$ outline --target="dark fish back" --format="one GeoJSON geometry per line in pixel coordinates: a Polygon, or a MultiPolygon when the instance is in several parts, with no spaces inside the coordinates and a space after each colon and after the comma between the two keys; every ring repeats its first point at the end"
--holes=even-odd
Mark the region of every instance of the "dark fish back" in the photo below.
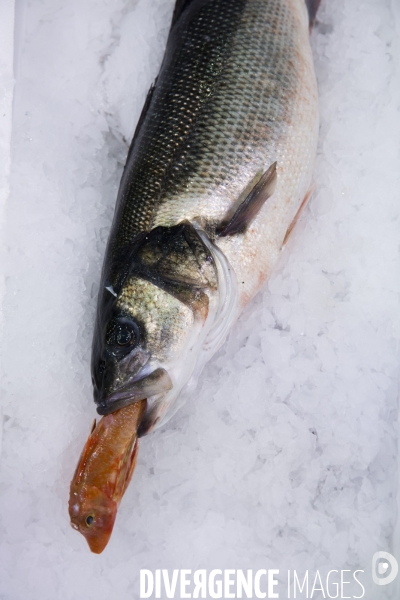
{"type": "Polygon", "coordinates": [[[150,90],[130,149],[119,192],[116,211],[105,264],[111,264],[140,233],[149,231],[156,226],[173,226],[184,220],[197,221],[212,238],[222,220],[257,174],[265,172],[276,160],[280,164],[284,158],[285,138],[302,93],[304,66],[302,34],[306,20],[306,5],[303,0],[178,0],[162,66],[155,84],[150,90]]]}
{"type": "Polygon", "coordinates": [[[150,91],[131,146],[120,187],[115,217],[110,242],[110,249],[113,254],[131,242],[138,233],[151,229],[154,213],[164,196],[184,189],[196,165],[196,152],[193,153],[193,141],[201,121],[201,116],[220,83],[220,76],[226,62],[232,39],[248,0],[186,0],[177,5],[162,67],[155,86],[150,91]]]}

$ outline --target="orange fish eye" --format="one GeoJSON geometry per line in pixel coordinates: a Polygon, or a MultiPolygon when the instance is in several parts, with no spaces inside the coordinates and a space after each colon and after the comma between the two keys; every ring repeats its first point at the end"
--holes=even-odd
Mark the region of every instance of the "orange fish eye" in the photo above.
{"type": "Polygon", "coordinates": [[[85,522],[88,527],[90,527],[94,522],[94,516],[91,514],[90,514],[86,517],[85,522]]]}

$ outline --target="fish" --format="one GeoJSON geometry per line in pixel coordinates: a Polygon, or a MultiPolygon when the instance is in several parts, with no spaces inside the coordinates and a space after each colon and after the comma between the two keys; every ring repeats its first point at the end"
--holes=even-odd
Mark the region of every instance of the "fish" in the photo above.
{"type": "Polygon", "coordinates": [[[320,0],[177,0],[160,73],[149,91],[130,146],[120,186],[101,276],[92,348],[91,369],[94,399],[99,415],[110,416],[146,400],[146,407],[138,426],[137,437],[144,436],[165,423],[193,393],[203,367],[223,344],[232,326],[247,303],[254,297],[270,274],[310,193],[318,136],[318,98],[309,35],[320,0]]]}
{"type": "Polygon", "coordinates": [[[268,277],[281,252],[283,241],[310,187],[318,136],[318,113],[317,90],[309,39],[310,16],[313,20],[317,2],[297,0],[177,0],[164,58],[156,83],[151,87],[132,141],[122,177],[101,280],[93,342],[91,369],[97,413],[103,415],[147,397],[148,406],[139,435],[144,435],[165,422],[190,393],[204,365],[222,344],[238,315],[268,277]]]}
{"type": "Polygon", "coordinates": [[[99,554],[104,550],[111,536],[119,504],[129,484],[135,467],[139,443],[137,435],[138,426],[146,409],[146,400],[142,400],[127,407],[116,411],[100,420],[98,424],[94,421],[89,437],[80,458],[70,486],[69,511],[72,527],[81,533],[85,538],[92,552],[99,554]]]}

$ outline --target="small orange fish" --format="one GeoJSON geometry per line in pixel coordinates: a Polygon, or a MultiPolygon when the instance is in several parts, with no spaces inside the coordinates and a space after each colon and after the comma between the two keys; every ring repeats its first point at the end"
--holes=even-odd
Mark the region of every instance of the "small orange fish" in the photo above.
{"type": "Polygon", "coordinates": [[[85,538],[92,552],[99,554],[103,551],[108,542],[112,532],[119,504],[129,484],[135,467],[138,449],[138,442],[137,431],[146,409],[147,399],[132,404],[102,418],[97,425],[95,420],[88,439],[81,456],[70,487],[69,512],[72,527],[81,533],[85,538]]]}

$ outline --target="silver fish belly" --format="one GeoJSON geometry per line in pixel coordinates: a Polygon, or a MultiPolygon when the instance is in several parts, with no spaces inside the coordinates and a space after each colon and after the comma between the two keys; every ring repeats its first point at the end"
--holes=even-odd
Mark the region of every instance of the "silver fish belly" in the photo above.
{"type": "Polygon", "coordinates": [[[318,128],[317,92],[309,40],[309,13],[303,0],[178,0],[160,74],[150,91],[130,148],[119,192],[113,225],[104,263],[92,355],[92,371],[95,399],[100,414],[106,414],[131,403],[148,397],[148,410],[142,424],[142,435],[166,420],[191,391],[201,368],[223,342],[234,320],[270,274],[291,224],[310,187],[316,151],[318,128]]]}

